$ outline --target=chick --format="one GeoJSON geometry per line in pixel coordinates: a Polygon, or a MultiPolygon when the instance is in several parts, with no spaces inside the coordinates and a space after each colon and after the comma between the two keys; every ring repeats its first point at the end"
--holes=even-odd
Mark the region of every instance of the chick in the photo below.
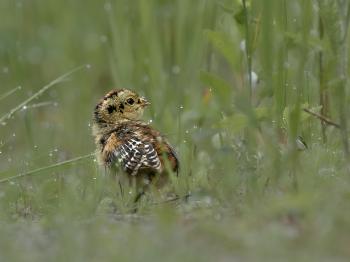
{"type": "Polygon", "coordinates": [[[93,119],[93,133],[97,150],[98,159],[100,164],[110,170],[116,170],[120,167],[122,175],[128,177],[129,181],[137,179],[137,184],[149,185],[157,177],[157,185],[163,185],[166,181],[170,170],[177,173],[179,169],[179,161],[174,149],[160,132],[153,128],[145,122],[141,120],[145,107],[150,104],[145,98],[130,90],[126,89],[119,89],[108,92],[95,107],[93,119]]]}

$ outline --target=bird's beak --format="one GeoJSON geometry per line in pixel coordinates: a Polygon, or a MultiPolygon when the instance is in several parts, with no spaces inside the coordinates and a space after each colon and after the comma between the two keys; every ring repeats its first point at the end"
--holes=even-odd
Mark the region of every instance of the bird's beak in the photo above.
{"type": "Polygon", "coordinates": [[[141,106],[145,107],[151,104],[151,103],[147,101],[144,97],[142,97],[140,98],[141,104],[141,106]]]}

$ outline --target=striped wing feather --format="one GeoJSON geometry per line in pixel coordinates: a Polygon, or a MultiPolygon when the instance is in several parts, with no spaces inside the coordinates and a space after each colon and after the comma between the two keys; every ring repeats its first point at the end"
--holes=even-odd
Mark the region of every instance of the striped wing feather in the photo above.
{"type": "Polygon", "coordinates": [[[114,154],[118,161],[122,166],[125,171],[132,175],[136,175],[139,170],[145,168],[150,168],[159,171],[161,170],[161,163],[157,153],[151,143],[147,142],[141,140],[136,137],[131,137],[118,147],[115,149],[114,154]]]}

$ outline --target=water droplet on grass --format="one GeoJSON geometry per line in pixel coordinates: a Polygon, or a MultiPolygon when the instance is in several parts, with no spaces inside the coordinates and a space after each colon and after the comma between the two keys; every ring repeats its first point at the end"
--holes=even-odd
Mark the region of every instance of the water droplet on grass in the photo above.
{"type": "Polygon", "coordinates": [[[172,73],[175,74],[175,75],[180,73],[181,69],[178,65],[176,65],[172,67],[172,73]]]}
{"type": "Polygon", "coordinates": [[[112,8],[112,6],[110,2],[106,2],[104,5],[104,9],[106,12],[110,12],[112,8]]]}
{"type": "Polygon", "coordinates": [[[143,80],[144,83],[148,83],[149,82],[149,78],[148,75],[144,75],[143,80]]]}
{"type": "Polygon", "coordinates": [[[245,40],[242,40],[240,43],[240,50],[243,52],[247,51],[246,50],[246,44],[245,40]]]}
{"type": "Polygon", "coordinates": [[[100,36],[100,41],[103,43],[107,42],[108,39],[107,36],[103,35],[100,36]]]}

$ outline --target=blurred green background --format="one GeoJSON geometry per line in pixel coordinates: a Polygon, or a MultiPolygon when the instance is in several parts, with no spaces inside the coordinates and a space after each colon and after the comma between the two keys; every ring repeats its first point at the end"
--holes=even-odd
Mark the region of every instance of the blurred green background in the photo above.
{"type": "Polygon", "coordinates": [[[350,3],[344,0],[249,0],[194,0],[76,1],[0,0],[0,261],[180,261],[311,261],[348,260],[350,255],[350,193],[348,127],[348,31],[350,3]],[[153,103],[146,113],[144,119],[163,132],[175,146],[181,161],[181,171],[178,178],[174,177],[165,190],[182,196],[191,193],[189,198],[166,203],[164,194],[150,191],[141,202],[137,213],[132,213],[130,198],[121,198],[117,184],[104,174],[90,154],[95,151],[91,131],[92,110],[99,99],[109,90],[122,87],[136,90],[153,103]],[[306,142],[307,148],[302,147],[299,136],[306,142]],[[15,179],[6,179],[18,175],[23,176],[15,179]]]}

